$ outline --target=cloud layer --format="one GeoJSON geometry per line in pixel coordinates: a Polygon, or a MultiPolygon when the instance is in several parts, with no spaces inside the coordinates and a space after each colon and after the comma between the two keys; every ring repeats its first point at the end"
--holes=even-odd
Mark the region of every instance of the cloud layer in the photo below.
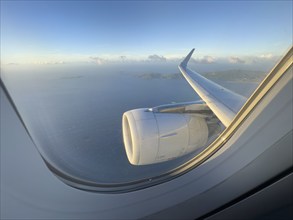
{"type": "Polygon", "coordinates": [[[230,64],[231,63],[236,63],[234,64],[238,63],[239,64],[243,64],[247,62],[243,59],[242,59],[237,56],[231,56],[231,58],[230,56],[228,60],[230,64]]]}
{"type": "Polygon", "coordinates": [[[194,58],[193,57],[192,62],[200,64],[209,64],[216,63],[216,59],[217,60],[215,57],[209,56],[205,56],[201,58],[194,58]]]}
{"type": "MultiPolygon", "coordinates": [[[[88,55],[84,54],[60,54],[48,55],[40,57],[35,56],[27,57],[25,62],[21,62],[18,60],[10,60],[2,63],[8,66],[14,63],[20,64],[53,65],[57,65],[64,64],[68,65],[73,64],[93,64],[101,66],[104,65],[149,65],[155,64],[156,65],[169,65],[176,66],[183,60],[185,55],[178,54],[176,55],[166,55],[153,53],[149,55],[127,54],[109,55],[111,54],[92,54],[88,55]]],[[[272,68],[280,58],[280,56],[273,55],[272,53],[261,53],[257,55],[249,55],[241,56],[237,55],[227,56],[216,56],[212,55],[200,56],[198,54],[191,58],[190,63],[191,66],[201,69],[230,68],[245,68],[268,69],[272,68]]]]}
{"type": "Polygon", "coordinates": [[[156,54],[152,55],[150,55],[148,56],[148,60],[156,62],[166,62],[167,60],[164,56],[160,56],[156,54]]]}
{"type": "Polygon", "coordinates": [[[109,61],[105,59],[97,56],[90,56],[89,58],[91,62],[95,63],[99,65],[100,65],[104,64],[108,62],[109,61]]]}

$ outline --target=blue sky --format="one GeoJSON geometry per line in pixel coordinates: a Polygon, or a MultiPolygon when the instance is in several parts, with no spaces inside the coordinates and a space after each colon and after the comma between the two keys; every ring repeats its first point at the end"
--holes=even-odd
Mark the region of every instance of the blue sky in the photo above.
{"type": "Polygon", "coordinates": [[[1,65],[12,63],[22,64],[71,63],[93,62],[100,64],[115,62],[159,62],[178,61],[195,46],[197,53],[195,61],[199,63],[210,63],[222,61],[233,63],[247,63],[263,59],[272,59],[281,55],[292,46],[292,1],[249,1],[243,2],[233,1],[125,1],[20,1],[1,1],[1,65]]]}

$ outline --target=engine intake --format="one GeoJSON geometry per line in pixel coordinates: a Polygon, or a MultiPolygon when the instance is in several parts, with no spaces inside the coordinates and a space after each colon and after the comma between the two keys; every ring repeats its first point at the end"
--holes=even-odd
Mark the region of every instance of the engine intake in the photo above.
{"type": "Polygon", "coordinates": [[[203,116],[198,114],[180,113],[173,113],[153,111],[152,109],[136,109],[124,113],[122,121],[123,131],[123,139],[127,156],[130,163],[134,165],[143,165],[156,163],[165,161],[179,157],[191,152],[205,145],[207,142],[209,134],[207,122],[203,116]]]}

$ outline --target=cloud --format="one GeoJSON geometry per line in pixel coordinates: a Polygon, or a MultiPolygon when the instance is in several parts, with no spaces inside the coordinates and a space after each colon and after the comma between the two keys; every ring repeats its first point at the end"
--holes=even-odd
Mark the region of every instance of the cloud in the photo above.
{"type": "Polygon", "coordinates": [[[123,55],[122,56],[121,54],[120,59],[122,62],[126,62],[127,61],[127,57],[123,55]]]}
{"type": "Polygon", "coordinates": [[[258,56],[255,56],[251,57],[252,63],[257,63],[272,62],[278,62],[276,61],[280,59],[280,56],[273,55],[272,53],[268,53],[266,54],[262,54],[258,56]]]}
{"type": "Polygon", "coordinates": [[[51,64],[65,64],[65,61],[61,61],[63,60],[59,61],[56,61],[51,64]]]}
{"type": "Polygon", "coordinates": [[[264,59],[270,59],[274,56],[270,53],[266,54],[263,54],[259,56],[259,58],[264,59]]]}
{"type": "Polygon", "coordinates": [[[108,62],[109,61],[105,59],[97,56],[95,57],[89,57],[91,61],[99,65],[100,65],[104,64],[108,62]]]}
{"type": "Polygon", "coordinates": [[[232,63],[236,64],[236,63],[240,64],[244,64],[245,62],[246,61],[236,56],[231,56],[231,58],[230,56],[228,60],[230,62],[228,63],[232,63]]]}
{"type": "Polygon", "coordinates": [[[33,62],[33,64],[46,65],[53,65],[64,64],[67,62],[61,61],[37,61],[33,62]]]}
{"type": "Polygon", "coordinates": [[[12,63],[7,63],[7,65],[12,66],[20,65],[18,63],[10,62],[12,63]]]}
{"type": "Polygon", "coordinates": [[[216,58],[211,56],[203,56],[205,57],[194,59],[195,58],[191,59],[192,61],[193,62],[199,64],[211,64],[216,62],[216,58]]]}
{"type": "Polygon", "coordinates": [[[135,62],[135,60],[131,59],[128,57],[124,55],[116,56],[103,55],[101,56],[89,56],[90,62],[90,63],[94,63],[98,65],[111,64],[127,63],[131,62],[135,62]]]}
{"type": "Polygon", "coordinates": [[[150,55],[148,56],[148,60],[156,62],[166,62],[167,60],[164,56],[160,56],[155,54],[154,55],[150,55]]]}

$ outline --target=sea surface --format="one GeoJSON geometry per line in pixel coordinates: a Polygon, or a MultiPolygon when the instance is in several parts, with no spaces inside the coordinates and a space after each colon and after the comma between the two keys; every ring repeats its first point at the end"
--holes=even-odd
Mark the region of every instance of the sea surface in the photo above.
{"type": "MultiPolygon", "coordinates": [[[[151,178],[173,169],[190,159],[192,155],[187,156],[170,161],[152,165],[134,166],[128,162],[122,140],[122,132],[121,128],[122,114],[126,111],[137,108],[150,107],[165,104],[198,100],[198,96],[184,79],[178,76],[178,70],[173,73],[165,73],[131,72],[82,66],[73,68],[61,67],[55,67],[28,69],[11,69],[4,72],[2,78],[28,130],[40,154],[50,163],[66,174],[82,179],[99,183],[122,183],[151,178]]],[[[216,79],[217,83],[248,97],[256,87],[258,83],[252,82],[233,82],[216,79]]]]}

